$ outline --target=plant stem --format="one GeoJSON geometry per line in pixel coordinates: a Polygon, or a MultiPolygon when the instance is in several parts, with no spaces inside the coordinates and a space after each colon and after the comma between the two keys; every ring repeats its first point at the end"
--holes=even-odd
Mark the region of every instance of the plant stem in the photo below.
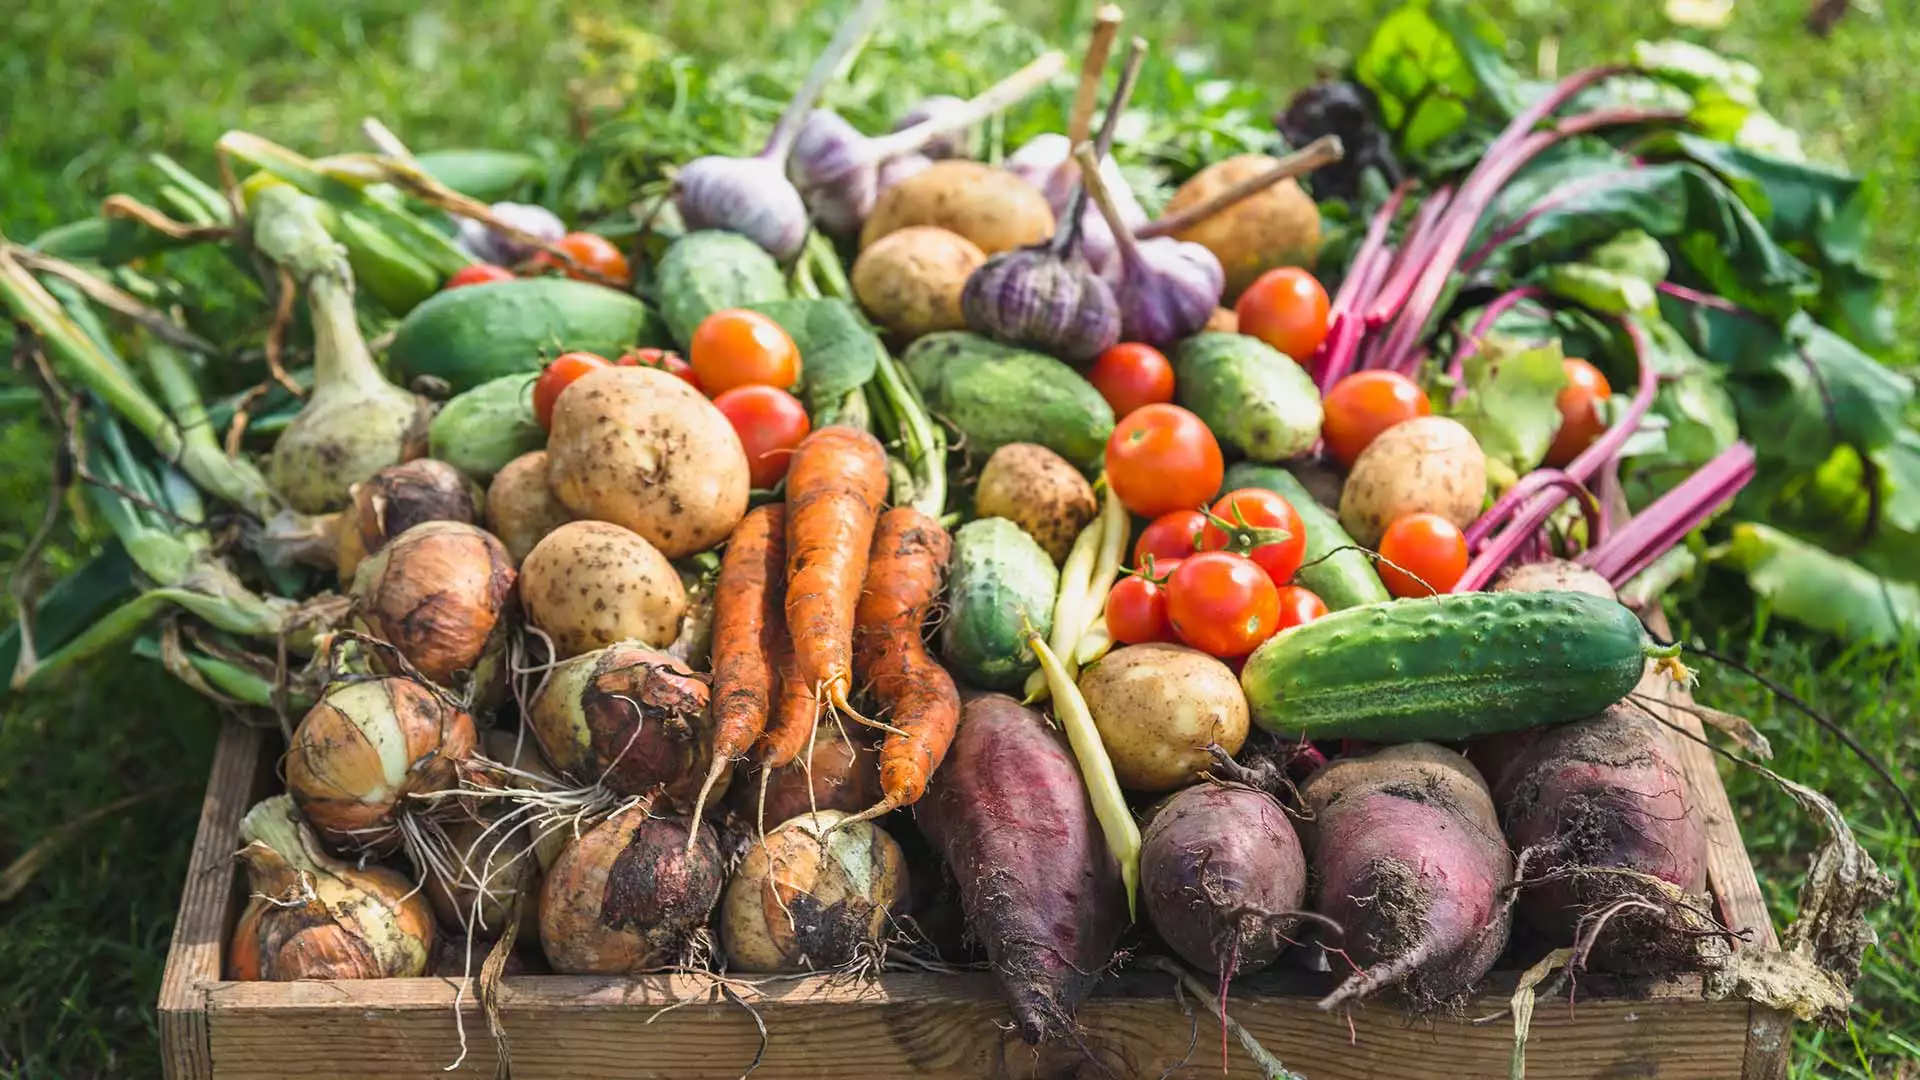
{"type": "Polygon", "coordinates": [[[1752,480],[1756,471],[1755,451],[1747,442],[1736,442],[1678,485],[1657,498],[1600,544],[1583,553],[1578,560],[1619,588],[1681,542],[1691,532],[1703,524],[1752,480]]]}
{"type": "Polygon", "coordinates": [[[1064,54],[1051,50],[948,114],[932,118],[895,133],[869,140],[866,153],[868,161],[879,162],[897,156],[918,151],[931,140],[945,134],[970,127],[1024,99],[1059,72],[1065,64],[1064,54]]]}
{"type": "Polygon", "coordinates": [[[1141,228],[1138,235],[1143,239],[1174,234],[1225,210],[1282,181],[1302,175],[1344,159],[1344,147],[1337,135],[1326,135],[1278,160],[1271,168],[1232,185],[1199,202],[1161,218],[1141,228]]]}
{"type": "Polygon", "coordinates": [[[1091,130],[1091,119],[1095,110],[1099,86],[1124,17],[1122,10],[1115,4],[1105,4],[1096,11],[1095,23],[1082,64],[1079,80],[1066,131],[1070,146],[1086,139],[1091,130]]]}
{"type": "Polygon", "coordinates": [[[884,0],[859,0],[856,8],[842,23],[777,121],[759,157],[784,165],[807,114],[813,107],[820,93],[842,64],[864,41],[868,28],[884,6],[884,0]]]}

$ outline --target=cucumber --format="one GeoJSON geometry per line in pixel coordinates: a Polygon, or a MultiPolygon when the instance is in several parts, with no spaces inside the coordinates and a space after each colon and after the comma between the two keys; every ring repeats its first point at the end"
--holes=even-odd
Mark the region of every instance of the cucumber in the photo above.
{"type": "Polygon", "coordinates": [[[1311,377],[1292,359],[1258,339],[1238,334],[1207,332],[1193,336],[1181,344],[1174,357],[1178,402],[1204,420],[1229,453],[1255,461],[1271,463],[1306,453],[1319,438],[1324,415],[1319,392],[1311,377]]]}
{"type": "Polygon", "coordinates": [[[1657,647],[1630,610],[1611,600],[1574,592],[1466,593],[1394,601],[1343,610],[1272,637],[1249,657],[1241,675],[1253,722],[1282,738],[1354,738],[1397,743],[1426,740],[1449,742],[1497,732],[1562,723],[1593,715],[1622,700],[1639,683],[1647,657],[1676,657],[1679,646],[1657,647]]]}
{"type": "Polygon", "coordinates": [[[952,567],[947,593],[949,613],[941,628],[940,647],[943,660],[964,683],[983,689],[1011,690],[1022,686],[1039,661],[1028,645],[1029,627],[1044,638],[1049,633],[1059,574],[1052,560],[1033,538],[1008,519],[986,518],[967,523],[954,533],[952,567]]]}
{"type": "Polygon", "coordinates": [[[543,171],[542,160],[529,153],[488,149],[444,149],[419,152],[416,160],[428,174],[452,190],[484,202],[501,201],[516,193],[543,171]]]}
{"type": "Polygon", "coordinates": [[[1287,499],[1301,519],[1306,535],[1303,566],[1296,575],[1298,583],[1315,593],[1332,610],[1386,602],[1391,598],[1369,558],[1338,523],[1337,516],[1318,502],[1300,480],[1284,468],[1241,461],[1228,468],[1222,492],[1251,487],[1274,491],[1287,499]]]}
{"type": "Polygon", "coordinates": [[[547,435],[534,416],[531,400],[536,373],[524,373],[495,379],[453,397],[437,412],[429,428],[429,456],[447,463],[483,485],[517,456],[544,447],[547,435]]]}
{"type": "Polygon", "coordinates": [[[416,307],[400,322],[386,357],[402,383],[423,375],[444,379],[457,394],[506,375],[537,371],[559,352],[589,351],[613,359],[632,346],[667,345],[664,329],[657,317],[636,297],[599,285],[552,276],[471,286],[438,293],[416,307]]]}
{"type": "Polygon", "coordinates": [[[718,310],[764,304],[790,298],[785,276],[772,256],[742,234],[719,230],[705,230],[686,234],[670,246],[656,268],[654,291],[674,341],[687,350],[694,330],[709,315],[718,310]]]}
{"type": "Polygon", "coordinates": [[[1098,467],[1115,422],[1111,407],[1093,386],[1071,367],[1050,356],[1013,347],[968,332],[939,332],[920,338],[901,355],[901,364],[922,394],[930,412],[960,429],[968,454],[981,461],[1007,443],[1039,443],[1086,471],[1098,467]]]}

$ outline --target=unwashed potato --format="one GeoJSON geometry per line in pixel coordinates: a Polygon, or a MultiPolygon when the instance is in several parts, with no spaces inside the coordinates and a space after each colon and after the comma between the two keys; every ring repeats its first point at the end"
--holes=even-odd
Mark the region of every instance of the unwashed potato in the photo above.
{"type": "Polygon", "coordinates": [[[1208,332],[1239,333],[1239,321],[1237,313],[1233,309],[1225,307],[1217,307],[1202,329],[1208,332]]]}
{"type": "MultiPolygon", "coordinates": [[[[1321,221],[1315,202],[1290,178],[1272,186],[1176,234],[1178,239],[1202,244],[1218,257],[1225,272],[1225,298],[1230,303],[1261,273],[1279,266],[1313,266],[1321,247],[1321,221]]],[[[1244,153],[1210,165],[1181,185],[1164,209],[1168,215],[1200,202],[1237,183],[1272,169],[1279,162],[1271,156],[1244,153]]]]}
{"type": "Polygon", "coordinates": [[[552,493],[548,484],[549,454],[542,450],[526,453],[512,460],[493,478],[487,492],[485,517],[488,527],[504,544],[515,564],[520,564],[539,541],[555,529],[574,518],[552,493]]]}
{"type": "Polygon", "coordinates": [[[1207,746],[1217,743],[1233,754],[1245,743],[1249,728],[1248,706],[1237,677],[1226,663],[1184,646],[1156,643],[1127,646],[1111,653],[1081,674],[1078,684],[1122,787],[1139,792],[1168,792],[1191,784],[1213,763],[1207,746]]]}
{"type": "Polygon", "coordinates": [[[632,531],[601,521],[574,521],[558,527],[537,543],[521,564],[520,581],[522,602],[528,622],[552,637],[558,661],[618,642],[633,640],[658,648],[674,642],[689,600],[678,572],[660,551],[632,531]]]}
{"type": "Polygon", "coordinates": [[[938,331],[966,329],[960,298],[968,277],[987,259],[985,253],[970,240],[940,227],[915,225],[904,228],[880,238],[860,254],[852,269],[851,281],[862,306],[876,322],[905,342],[938,331]]]}
{"type": "Polygon", "coordinates": [[[1376,547],[1390,524],[1399,517],[1416,512],[1435,512],[1463,529],[1479,515],[1486,492],[1486,459],[1481,448],[1466,427],[1444,417],[1421,417],[1395,425],[1377,437],[1357,459],[1341,491],[1339,522],[1356,542],[1367,547],[1376,547]]]}
{"type": "Polygon", "coordinates": [[[1048,448],[1032,443],[1010,443],[994,451],[983,468],[975,493],[976,518],[1008,518],[1033,537],[1057,564],[1065,559],[1076,537],[1097,514],[1099,506],[1092,487],[1078,469],[1048,448]]]}
{"type": "Polygon", "coordinates": [[[860,240],[863,251],[889,234],[911,226],[937,226],[966,238],[988,255],[1036,243],[1053,235],[1055,219],[1043,193],[1006,170],[967,160],[940,161],[882,193],[862,229],[860,240]]]}

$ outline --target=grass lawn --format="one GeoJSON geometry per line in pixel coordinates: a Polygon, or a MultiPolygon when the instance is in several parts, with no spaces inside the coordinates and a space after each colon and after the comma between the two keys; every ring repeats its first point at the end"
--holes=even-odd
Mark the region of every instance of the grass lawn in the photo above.
{"type": "MultiPolygon", "coordinates": [[[[244,7],[162,0],[135,6],[96,0],[14,0],[0,49],[0,228],[17,240],[83,214],[134,175],[142,154],[162,149],[205,171],[218,134],[239,125],[315,152],[356,145],[359,118],[377,114],[418,147],[562,142],[570,134],[564,87],[596,62],[581,41],[607,42],[608,6],[545,0],[300,0],[244,7]]],[[[82,831],[13,903],[0,907],[0,1077],[154,1076],[153,1002],[217,719],[209,707],[141,661],[103,664],[58,697],[6,701],[0,721],[0,865],[59,824],[130,793],[149,798],[82,831]]],[[[1920,184],[1920,95],[1912,91],[1912,58],[1920,55],[1920,17],[1905,0],[1862,3],[1825,42],[1800,29],[1807,0],[1740,0],[1731,26],[1704,39],[1763,68],[1766,104],[1808,138],[1809,150],[1874,174],[1882,190],[1878,256],[1898,269],[1899,323],[1909,341],[1920,331],[1920,184]]],[[[1882,947],[1870,957],[1851,1031],[1801,1035],[1801,1076],[1907,1076],[1920,1051],[1920,847],[1889,809],[1891,798],[1812,724],[1737,678],[1707,668],[1703,699],[1751,717],[1773,741],[1778,771],[1829,792],[1902,888],[1897,907],[1881,916],[1882,947]]],[[[1724,598],[1696,628],[1723,648],[1741,652],[1849,727],[1915,787],[1920,764],[1920,651],[1845,651],[1789,633],[1724,598]]],[[[1141,0],[1129,12],[1158,50],[1184,44],[1213,49],[1219,74],[1271,86],[1274,103],[1361,44],[1387,0],[1331,5],[1295,0],[1141,0]]],[[[1658,5],[1496,0],[1524,64],[1557,49],[1559,71],[1621,53],[1634,37],[1668,33],[1658,5]]],[[[1784,797],[1753,776],[1729,776],[1748,841],[1779,916],[1787,917],[1816,828],[1784,797]]],[[[14,563],[40,510],[51,445],[30,404],[0,395],[0,567],[14,563]]],[[[620,9],[687,49],[796,49],[792,0],[772,0],[770,13],[709,18],[706,2],[659,0],[620,9]]],[[[1063,41],[1076,17],[1034,0],[1012,4],[1063,41]]],[[[63,569],[95,539],[84,523],[60,534],[49,559],[63,569]]]]}

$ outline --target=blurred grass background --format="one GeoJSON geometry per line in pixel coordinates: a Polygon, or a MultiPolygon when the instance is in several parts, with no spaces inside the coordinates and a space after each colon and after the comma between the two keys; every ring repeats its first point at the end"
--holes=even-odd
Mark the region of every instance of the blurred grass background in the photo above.
{"type": "MultiPolygon", "coordinates": [[[[91,212],[102,196],[129,183],[144,154],[161,149],[206,173],[220,132],[242,126],[314,153],[358,145],[357,121],[379,115],[417,147],[565,145],[573,132],[566,87],[593,72],[623,19],[695,53],[774,54],[798,47],[793,30],[806,8],[792,0],[747,0],[716,16],[709,2],[654,0],[620,9],[564,0],[297,0],[241,7],[176,0],[13,0],[0,53],[0,228],[16,240],[91,212]]],[[[77,833],[18,897],[0,907],[0,1077],[156,1076],[153,1004],[217,721],[212,709],[141,660],[104,663],[58,696],[7,700],[0,721],[0,865],[63,823],[132,793],[149,798],[77,833]]],[[[1920,20],[1909,0],[1860,3],[1824,41],[1802,28],[1808,0],[1740,0],[1723,31],[1684,34],[1761,66],[1767,106],[1806,136],[1809,152],[1873,175],[1881,193],[1877,255],[1895,270],[1899,325],[1908,342],[1920,331],[1920,94],[1913,89],[1920,20]]],[[[1852,1029],[1800,1035],[1799,1076],[1920,1077],[1920,849],[1859,766],[1809,722],[1738,679],[1707,668],[1702,699],[1753,718],[1775,743],[1779,771],[1830,793],[1901,886],[1899,905],[1881,915],[1882,948],[1870,956],[1852,1029]]],[[[1736,594],[1692,613],[1694,630],[1752,660],[1848,726],[1912,787],[1919,767],[1920,650],[1845,650],[1774,627],[1736,594]]],[[[1276,108],[1294,88],[1342,65],[1391,3],[1367,0],[1338,5],[1294,0],[1162,0],[1129,4],[1130,27],[1162,49],[1191,45],[1216,57],[1215,73],[1268,88],[1276,108]]],[[[1510,31],[1518,65],[1555,64],[1560,72],[1621,53],[1634,38],[1675,33],[1652,0],[1623,4],[1501,0],[1487,5],[1510,31]]],[[[5,393],[0,401],[0,568],[12,566],[41,510],[53,446],[31,399],[5,393]]],[[[1787,918],[1816,829],[1787,799],[1751,775],[1727,777],[1777,917],[1787,918]]],[[[1062,43],[1077,41],[1087,5],[1013,0],[1014,12],[1062,43]]],[[[57,572],[83,558],[94,538],[84,524],[62,532],[46,557],[57,572]]]]}

